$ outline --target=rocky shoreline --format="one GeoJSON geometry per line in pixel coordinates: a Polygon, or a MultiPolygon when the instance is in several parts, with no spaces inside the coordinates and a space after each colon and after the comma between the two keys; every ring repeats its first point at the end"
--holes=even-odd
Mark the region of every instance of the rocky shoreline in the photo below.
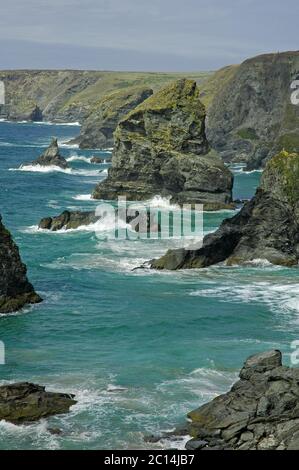
{"type": "Polygon", "coordinates": [[[0,290],[0,313],[11,313],[22,309],[25,305],[38,303],[42,301],[41,297],[36,293],[32,285],[28,280],[26,266],[22,263],[17,245],[14,242],[9,232],[2,223],[0,215],[0,290]]]}

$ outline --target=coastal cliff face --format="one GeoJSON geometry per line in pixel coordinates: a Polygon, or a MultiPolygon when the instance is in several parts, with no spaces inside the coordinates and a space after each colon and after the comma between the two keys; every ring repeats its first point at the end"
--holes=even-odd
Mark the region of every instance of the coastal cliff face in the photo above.
{"type": "Polygon", "coordinates": [[[222,162],[210,149],[205,133],[205,109],[199,98],[199,92],[195,82],[191,80],[183,79],[172,83],[149,98],[128,114],[119,124],[114,135],[115,143],[112,161],[112,167],[109,171],[108,178],[97,186],[92,194],[95,199],[116,199],[119,195],[126,196],[128,200],[144,200],[158,194],[172,197],[172,201],[180,203],[204,203],[207,209],[228,207],[232,200],[231,192],[233,181],[232,175],[222,162]]]}
{"type": "Polygon", "coordinates": [[[220,227],[216,232],[207,235],[204,239],[202,248],[195,250],[182,249],[178,250],[170,250],[161,258],[152,262],[152,267],[156,269],[168,269],[173,270],[185,268],[201,268],[222,262],[230,265],[247,263],[257,259],[262,259],[278,265],[289,266],[297,266],[299,259],[299,191],[298,187],[299,169],[299,154],[282,151],[269,161],[262,177],[261,184],[252,200],[245,204],[237,215],[229,219],[224,220],[220,227]]]}
{"type": "Polygon", "coordinates": [[[109,148],[114,146],[113,134],[120,120],[130,111],[154,93],[152,89],[143,87],[129,87],[122,90],[116,91],[108,94],[95,104],[82,126],[80,136],[75,140],[79,144],[80,148],[109,148]]]}
{"type": "MultiPolygon", "coordinates": [[[[6,103],[5,110],[7,119],[12,120],[52,121],[57,122],[83,122],[97,102],[103,97],[111,92],[135,86],[139,86],[156,90],[175,79],[183,74],[120,72],[112,72],[69,70],[14,70],[10,71],[0,71],[0,80],[4,82],[6,94],[5,99],[6,103]]],[[[211,73],[207,72],[190,73],[190,78],[194,78],[199,84],[211,73]]]]}
{"type": "Polygon", "coordinates": [[[248,169],[263,167],[267,160],[280,151],[284,149],[290,152],[299,152],[299,107],[291,103],[291,83],[299,77],[299,51],[262,55],[247,60],[238,67],[233,69],[226,68],[212,76],[203,87],[202,93],[209,102],[207,126],[207,135],[212,147],[216,149],[225,161],[244,161],[248,163],[248,169]]]}
{"type": "Polygon", "coordinates": [[[26,267],[22,262],[20,257],[18,248],[13,241],[9,232],[4,226],[1,221],[1,215],[0,218],[0,313],[8,313],[16,311],[28,304],[40,303],[42,299],[35,292],[26,275],[26,267]]]}
{"type": "Polygon", "coordinates": [[[227,449],[238,450],[299,450],[299,369],[283,366],[281,352],[276,350],[272,350],[249,357],[245,363],[239,375],[240,380],[236,382],[228,393],[219,396],[210,402],[191,412],[188,416],[191,421],[189,425],[189,431],[193,439],[187,443],[186,448],[190,450],[202,450],[206,449],[223,450],[227,449]]]}

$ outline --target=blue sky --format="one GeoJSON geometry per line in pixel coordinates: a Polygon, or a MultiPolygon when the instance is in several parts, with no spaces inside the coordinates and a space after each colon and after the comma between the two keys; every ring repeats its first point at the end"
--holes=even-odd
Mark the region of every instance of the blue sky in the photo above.
{"type": "Polygon", "coordinates": [[[298,49],[299,37],[298,29],[299,7],[299,0],[127,0],[0,0],[0,68],[70,68],[110,70],[183,71],[216,69],[232,63],[238,63],[247,58],[261,53],[298,49]]]}

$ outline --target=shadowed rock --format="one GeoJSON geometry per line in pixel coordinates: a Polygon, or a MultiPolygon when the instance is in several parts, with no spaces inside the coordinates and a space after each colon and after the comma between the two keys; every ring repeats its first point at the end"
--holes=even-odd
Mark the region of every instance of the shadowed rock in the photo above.
{"type": "Polygon", "coordinates": [[[202,248],[195,250],[182,249],[178,250],[170,250],[161,258],[151,263],[152,268],[174,270],[184,268],[201,268],[222,262],[228,265],[240,264],[262,259],[274,264],[286,266],[297,266],[299,258],[299,191],[298,187],[299,169],[299,154],[290,154],[283,151],[269,161],[262,177],[261,184],[252,200],[246,203],[239,213],[232,218],[224,220],[218,230],[204,238],[202,248]]]}
{"type": "Polygon", "coordinates": [[[0,313],[8,313],[16,311],[28,304],[32,304],[40,302],[42,300],[38,294],[36,294],[33,287],[27,278],[26,272],[27,270],[25,264],[22,263],[17,245],[14,242],[9,232],[4,226],[1,221],[1,215],[0,217],[0,313]]]}
{"type": "Polygon", "coordinates": [[[35,160],[31,163],[32,165],[49,166],[56,166],[61,168],[64,169],[68,168],[69,166],[67,162],[64,157],[60,155],[57,139],[53,138],[51,143],[49,146],[42,155],[35,160]]]}
{"type": "Polygon", "coordinates": [[[18,424],[35,421],[53,415],[65,413],[69,412],[70,407],[77,403],[74,399],[74,395],[62,393],[46,392],[45,387],[26,382],[21,382],[0,387],[0,420],[3,420],[18,424]]]}
{"type": "Polygon", "coordinates": [[[112,160],[112,166],[105,181],[98,184],[93,193],[93,197],[97,199],[116,199],[119,195],[126,196],[128,200],[146,200],[156,195],[171,197],[173,202],[184,203],[204,203],[206,210],[231,207],[233,176],[216,154],[211,151],[205,133],[205,109],[199,98],[199,92],[194,81],[185,79],[181,79],[165,87],[143,102],[121,120],[114,134],[114,148],[112,160]]]}

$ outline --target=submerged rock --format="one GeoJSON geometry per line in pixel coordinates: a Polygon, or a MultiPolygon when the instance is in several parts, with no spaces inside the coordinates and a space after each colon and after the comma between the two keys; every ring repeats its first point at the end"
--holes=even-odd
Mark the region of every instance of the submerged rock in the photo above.
{"type": "Polygon", "coordinates": [[[103,163],[103,159],[102,159],[99,157],[93,156],[90,161],[91,163],[96,164],[101,164],[103,163]]]}
{"type": "Polygon", "coordinates": [[[26,382],[17,383],[3,386],[0,386],[0,420],[4,420],[16,424],[18,424],[35,421],[53,415],[60,414],[69,412],[70,407],[77,403],[73,395],[62,393],[46,392],[45,387],[26,382]]]}
{"type": "Polygon", "coordinates": [[[56,166],[65,169],[69,167],[68,163],[64,157],[60,155],[57,139],[53,138],[51,143],[49,146],[42,155],[35,160],[31,163],[32,165],[49,166],[56,166]]]}
{"type": "Polygon", "coordinates": [[[233,176],[216,154],[211,151],[205,133],[205,109],[199,98],[199,93],[196,84],[193,80],[181,79],[165,87],[146,100],[127,115],[119,124],[114,135],[115,140],[112,161],[112,166],[109,170],[108,177],[105,181],[98,184],[93,193],[93,197],[97,199],[116,199],[119,195],[126,196],[128,200],[145,200],[157,195],[172,197],[172,202],[185,203],[204,203],[206,210],[231,207],[233,176]]]}
{"type": "Polygon", "coordinates": [[[231,218],[224,220],[217,231],[204,237],[202,248],[195,250],[182,249],[168,251],[165,256],[152,262],[152,267],[156,269],[167,269],[174,270],[184,268],[201,268],[225,261],[226,265],[240,264],[256,260],[266,260],[273,264],[287,266],[297,266],[299,258],[299,188],[298,184],[299,172],[299,154],[282,151],[268,162],[261,180],[261,184],[252,200],[246,203],[238,214],[231,218]]]}
{"type": "Polygon", "coordinates": [[[108,148],[113,146],[113,134],[120,120],[131,110],[141,103],[153,93],[152,88],[137,86],[135,87],[129,87],[109,93],[99,100],[91,110],[89,116],[84,120],[79,137],[75,141],[79,144],[80,148],[108,148]]]}
{"type": "Polygon", "coordinates": [[[14,242],[9,232],[4,226],[1,221],[1,215],[0,218],[0,313],[10,313],[19,310],[27,304],[32,304],[40,302],[42,300],[39,295],[35,293],[34,288],[28,280],[26,274],[26,266],[22,263],[17,245],[14,242]]]}
{"type": "Polygon", "coordinates": [[[299,450],[299,369],[293,369],[282,365],[281,351],[272,350],[249,357],[245,363],[239,375],[240,380],[236,382],[228,393],[218,396],[213,400],[188,414],[190,421],[189,432],[193,439],[187,443],[186,448],[190,450],[211,449],[260,450],[299,450]]]}

